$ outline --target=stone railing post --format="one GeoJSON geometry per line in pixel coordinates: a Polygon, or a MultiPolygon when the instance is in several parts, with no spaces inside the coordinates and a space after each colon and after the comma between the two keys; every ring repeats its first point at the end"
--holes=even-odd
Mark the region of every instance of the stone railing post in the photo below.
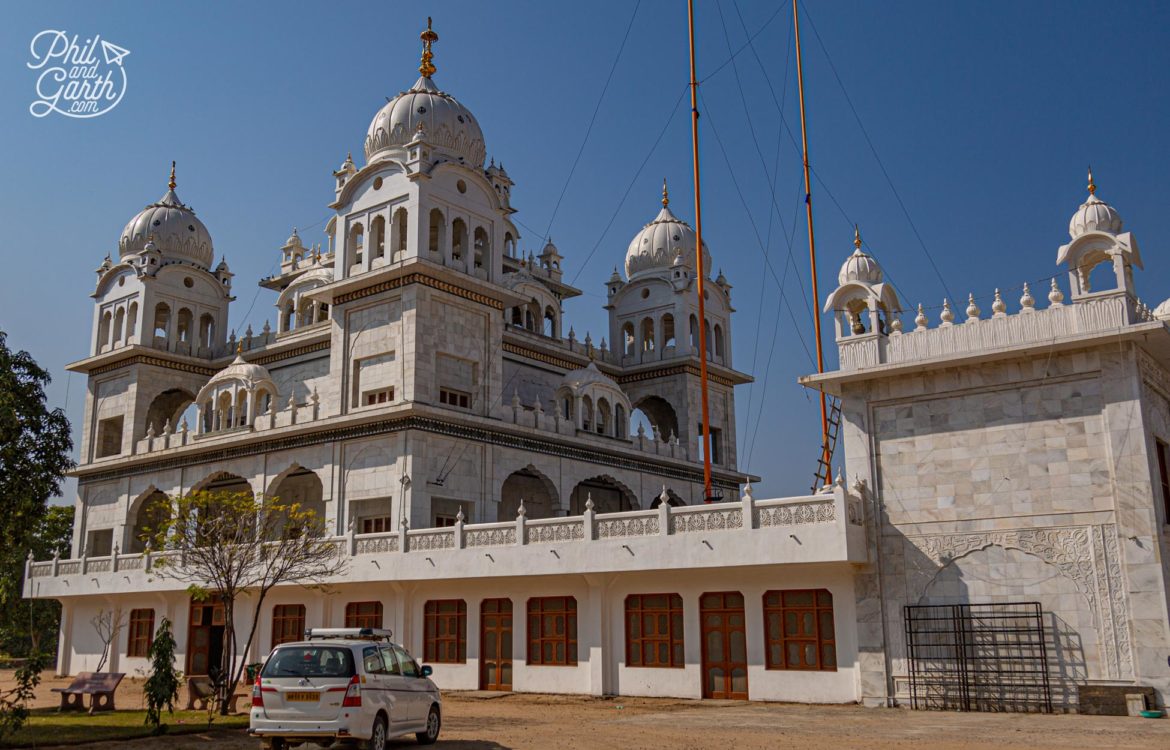
{"type": "Polygon", "coordinates": [[[84,574],[88,572],[88,551],[84,549],[80,558],[80,573],[84,574]]]}
{"type": "Polygon", "coordinates": [[[52,562],[52,573],[53,577],[57,577],[59,573],[60,556],[59,551],[55,550],[53,555],[52,562]]]}
{"type": "Polygon", "coordinates": [[[745,484],[741,500],[743,520],[743,528],[749,530],[754,529],[754,504],[753,491],[750,482],[745,484]]]}
{"type": "Polygon", "coordinates": [[[400,525],[398,530],[399,540],[399,551],[404,553],[408,551],[407,547],[408,537],[407,533],[408,531],[408,523],[404,520],[400,525]]]}
{"type": "Polygon", "coordinates": [[[25,562],[24,575],[24,580],[27,582],[31,577],[31,566],[34,560],[34,555],[32,550],[30,549],[27,557],[25,562]]]}
{"type": "Polygon", "coordinates": [[[115,544],[112,549],[111,564],[111,572],[118,572],[119,554],[119,548],[117,544],[115,544]]]}
{"type": "Polygon", "coordinates": [[[587,498],[584,514],[583,512],[584,534],[585,541],[596,541],[596,536],[595,517],[596,515],[593,502],[591,498],[591,493],[588,493],[587,498]]]}
{"type": "Polygon", "coordinates": [[[465,536],[464,531],[465,519],[461,506],[457,514],[454,526],[454,549],[465,549],[465,536]]]}
{"type": "MultiPolygon", "coordinates": [[[[662,500],[657,508],[658,512],[660,528],[660,535],[666,536],[670,534],[670,528],[671,506],[667,500],[662,500]]],[[[664,486],[660,500],[664,497],[669,498],[664,486]]]]}
{"type": "Polygon", "coordinates": [[[149,540],[145,545],[143,554],[144,562],[144,570],[148,571],[152,570],[152,548],[149,540]]]}
{"type": "Polygon", "coordinates": [[[516,533],[517,537],[516,544],[521,546],[525,544],[526,510],[523,500],[521,497],[517,513],[516,524],[516,533]]]}
{"type": "Polygon", "coordinates": [[[349,555],[352,557],[356,556],[357,552],[356,537],[356,524],[354,519],[350,518],[347,528],[349,555]]]}

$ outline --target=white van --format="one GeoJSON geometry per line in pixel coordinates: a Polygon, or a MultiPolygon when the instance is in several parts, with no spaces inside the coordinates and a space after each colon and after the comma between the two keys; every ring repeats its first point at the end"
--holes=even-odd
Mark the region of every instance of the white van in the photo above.
{"type": "Polygon", "coordinates": [[[391,631],[371,628],[321,628],[308,630],[305,641],[281,644],[269,655],[253,685],[249,733],[261,739],[265,750],[283,750],[309,741],[326,746],[336,743],[361,743],[370,750],[383,750],[388,738],[415,733],[420,744],[431,744],[437,741],[441,725],[441,698],[437,686],[429,679],[431,667],[419,665],[403,647],[390,641],[391,631]]]}

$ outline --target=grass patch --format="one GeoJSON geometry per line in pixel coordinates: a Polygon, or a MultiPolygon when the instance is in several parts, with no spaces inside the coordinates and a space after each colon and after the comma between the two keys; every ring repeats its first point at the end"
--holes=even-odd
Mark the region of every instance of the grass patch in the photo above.
{"type": "MultiPolygon", "coordinates": [[[[0,747],[25,747],[141,738],[151,736],[153,728],[144,723],[146,714],[145,710],[124,710],[101,712],[91,715],[85,712],[59,712],[55,709],[35,709],[29,721],[21,730],[0,743],[0,747]]],[[[207,731],[207,713],[202,711],[177,711],[172,715],[164,715],[164,723],[168,725],[166,734],[187,734],[207,731]]],[[[242,730],[248,726],[249,717],[246,713],[226,717],[216,716],[211,730],[242,730]]]]}

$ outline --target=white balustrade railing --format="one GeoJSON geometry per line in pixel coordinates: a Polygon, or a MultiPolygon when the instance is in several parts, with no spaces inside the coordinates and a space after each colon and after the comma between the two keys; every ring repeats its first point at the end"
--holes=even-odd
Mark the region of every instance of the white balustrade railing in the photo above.
{"type": "MultiPolygon", "coordinates": [[[[377,555],[456,551],[463,549],[554,544],[581,544],[642,537],[665,537],[698,533],[769,530],[774,528],[841,524],[841,529],[865,524],[862,498],[847,492],[840,483],[829,493],[804,497],[756,501],[748,493],[740,501],[696,506],[673,507],[665,503],[654,509],[598,514],[590,507],[580,516],[531,520],[520,514],[514,521],[465,525],[462,519],[448,527],[369,534],[351,533],[323,540],[337,547],[338,555],[354,557],[377,555]]],[[[27,579],[124,571],[149,571],[159,564],[181,564],[180,552],[150,552],[46,561],[27,560],[25,575],[27,579]]]]}

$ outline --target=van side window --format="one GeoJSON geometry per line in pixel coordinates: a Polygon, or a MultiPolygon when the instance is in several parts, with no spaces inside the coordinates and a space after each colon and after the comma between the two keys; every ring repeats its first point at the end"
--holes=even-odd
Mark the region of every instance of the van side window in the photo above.
{"type": "Polygon", "coordinates": [[[385,668],[377,646],[368,646],[363,649],[363,663],[364,671],[368,674],[381,674],[385,673],[385,668]]]}
{"type": "Polygon", "coordinates": [[[401,675],[401,671],[399,667],[399,662],[391,646],[382,646],[380,649],[383,659],[386,665],[386,674],[395,675],[401,675]]]}
{"type": "Polygon", "coordinates": [[[404,675],[408,677],[412,677],[416,678],[420,676],[418,665],[409,654],[395,645],[394,650],[399,660],[404,675]]]}

